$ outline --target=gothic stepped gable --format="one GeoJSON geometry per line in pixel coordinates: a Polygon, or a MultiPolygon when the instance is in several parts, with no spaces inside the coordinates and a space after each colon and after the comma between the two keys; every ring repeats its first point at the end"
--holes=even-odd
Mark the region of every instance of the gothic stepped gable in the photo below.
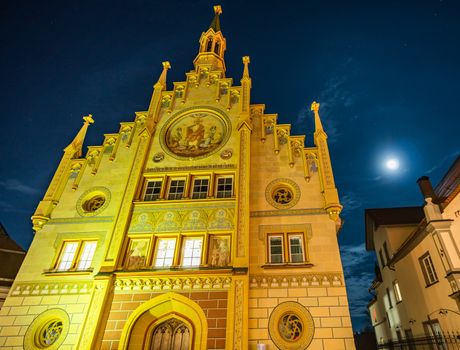
{"type": "Polygon", "coordinates": [[[265,113],[265,105],[251,103],[251,80],[248,55],[242,58],[242,75],[239,86],[226,76],[224,56],[227,43],[220,24],[221,7],[215,6],[215,15],[210,27],[200,35],[198,53],[184,81],[171,83],[172,90],[167,90],[167,74],[172,65],[165,61],[146,111],[136,112],[132,122],[121,122],[119,132],[105,134],[101,145],[90,146],[83,152],[84,137],[94,117],[85,115],[82,128],[66,148],[48,189],[32,218],[35,237],[23,265],[1,312],[0,346],[52,349],[253,349],[264,343],[267,349],[354,349],[345,284],[337,241],[341,210],[329,155],[326,134],[321,125],[318,102],[310,105],[315,119],[314,147],[305,147],[305,136],[291,136],[291,124],[278,124],[276,114],[265,113]]]}

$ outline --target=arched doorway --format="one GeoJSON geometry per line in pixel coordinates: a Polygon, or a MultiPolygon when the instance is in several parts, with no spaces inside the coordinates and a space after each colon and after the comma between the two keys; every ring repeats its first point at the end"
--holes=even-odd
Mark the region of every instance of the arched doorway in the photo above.
{"type": "Polygon", "coordinates": [[[119,346],[119,350],[205,350],[207,343],[207,319],[202,309],[197,303],[186,297],[177,293],[169,292],[156,297],[139,306],[129,317],[123,329],[119,346]]]}
{"type": "Polygon", "coordinates": [[[152,338],[150,344],[150,350],[189,350],[191,343],[191,332],[186,323],[173,317],[168,320],[156,326],[153,331],[152,338]]]}

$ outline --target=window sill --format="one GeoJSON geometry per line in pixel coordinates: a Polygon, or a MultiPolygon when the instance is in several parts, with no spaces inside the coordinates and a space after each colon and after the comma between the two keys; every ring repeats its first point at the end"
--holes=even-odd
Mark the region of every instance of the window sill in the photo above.
{"type": "Polygon", "coordinates": [[[46,276],[65,275],[88,275],[92,273],[94,269],[92,268],[88,268],[90,269],[80,270],[75,269],[63,270],[58,270],[54,269],[46,270],[42,274],[46,276]]]}
{"type": "Polygon", "coordinates": [[[162,267],[151,267],[153,266],[146,267],[142,267],[134,269],[130,269],[125,267],[120,269],[115,270],[117,273],[150,272],[166,273],[175,272],[183,272],[185,271],[190,272],[211,271],[216,270],[221,272],[224,271],[232,271],[233,267],[231,266],[217,267],[219,266],[207,266],[201,265],[203,266],[193,266],[195,267],[188,266],[184,266],[162,267]]]}
{"type": "Polygon", "coordinates": [[[439,281],[438,279],[437,281],[430,283],[425,286],[425,288],[428,288],[438,283],[439,281]]]}
{"type": "Polygon", "coordinates": [[[261,266],[263,268],[275,269],[280,268],[310,268],[314,266],[314,264],[306,262],[302,262],[304,263],[277,263],[279,264],[268,263],[261,266]]]}
{"type": "Polygon", "coordinates": [[[147,204],[158,203],[163,203],[168,202],[166,203],[185,202],[183,201],[188,202],[203,201],[208,200],[216,201],[235,200],[237,196],[225,197],[214,197],[209,196],[205,198],[200,198],[194,199],[190,198],[172,199],[163,198],[149,201],[143,200],[139,200],[133,201],[138,204],[143,203],[147,204]]]}

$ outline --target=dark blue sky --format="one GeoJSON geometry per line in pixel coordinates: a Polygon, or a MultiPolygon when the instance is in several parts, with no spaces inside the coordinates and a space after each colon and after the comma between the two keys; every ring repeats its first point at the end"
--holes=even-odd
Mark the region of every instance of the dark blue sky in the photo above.
{"type": "MultiPolygon", "coordinates": [[[[327,133],[336,181],[344,207],[345,225],[339,236],[349,292],[354,329],[359,331],[366,323],[366,305],[371,297],[366,291],[373,277],[373,257],[364,251],[363,208],[414,205],[423,204],[415,181],[420,176],[428,174],[436,184],[460,151],[458,100],[460,88],[460,20],[460,4],[457,0],[431,1],[253,1],[223,1],[222,30],[227,39],[227,75],[239,81],[242,71],[241,55],[251,55],[250,72],[253,80],[252,103],[265,103],[267,113],[279,113],[280,123],[293,123],[293,134],[307,134],[308,143],[312,142],[313,123],[308,107],[313,100],[321,102],[321,115],[327,133]],[[385,170],[381,165],[388,156],[399,157],[401,169],[393,174],[385,170]]],[[[163,60],[170,60],[172,67],[168,74],[169,82],[183,80],[197,52],[199,35],[209,27],[213,14],[211,1],[110,1],[11,1],[0,4],[0,30],[3,50],[0,56],[2,129],[0,156],[0,220],[10,234],[26,248],[33,238],[29,219],[46,189],[60,159],[63,149],[71,140],[82,124],[81,116],[92,113],[96,121],[87,135],[87,145],[100,145],[104,133],[118,132],[119,122],[133,120],[135,111],[146,109],[163,60]]]]}

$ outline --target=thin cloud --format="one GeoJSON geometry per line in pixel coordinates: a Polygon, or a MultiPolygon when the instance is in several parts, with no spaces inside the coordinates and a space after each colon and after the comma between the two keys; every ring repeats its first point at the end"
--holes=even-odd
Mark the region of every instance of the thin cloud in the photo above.
{"type": "Polygon", "coordinates": [[[18,180],[14,179],[8,179],[4,181],[0,181],[0,187],[4,188],[4,189],[9,191],[18,192],[27,195],[32,195],[38,193],[38,190],[22,183],[18,180]]]}
{"type": "Polygon", "coordinates": [[[356,209],[360,208],[363,204],[360,198],[353,192],[350,192],[341,197],[341,202],[344,207],[342,213],[347,213],[356,209]]]}
{"type": "Polygon", "coordinates": [[[436,165],[429,169],[430,170],[425,171],[425,174],[429,174],[428,175],[432,173],[448,161],[450,161],[454,158],[458,156],[459,156],[460,152],[458,150],[447,155],[436,165]]]}

